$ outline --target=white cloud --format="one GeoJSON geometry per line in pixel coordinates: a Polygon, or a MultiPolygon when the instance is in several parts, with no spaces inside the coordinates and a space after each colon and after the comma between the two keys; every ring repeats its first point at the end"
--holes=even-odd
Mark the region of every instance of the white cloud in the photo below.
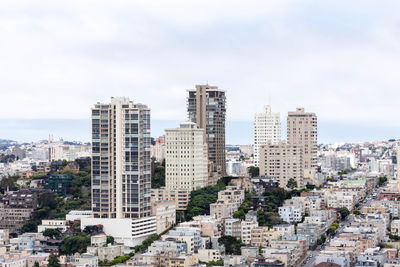
{"type": "Polygon", "coordinates": [[[398,3],[394,1],[323,1],[309,1],[70,1],[0,1],[0,118],[88,118],[91,105],[98,101],[107,102],[110,96],[129,96],[138,102],[147,103],[152,109],[153,118],[182,120],[186,118],[186,89],[207,81],[227,90],[228,102],[228,118],[232,120],[252,120],[254,112],[261,110],[271,96],[273,108],[283,114],[299,105],[317,113],[321,120],[380,124],[387,125],[400,122],[398,100],[400,96],[398,73],[400,59],[398,3]]]}

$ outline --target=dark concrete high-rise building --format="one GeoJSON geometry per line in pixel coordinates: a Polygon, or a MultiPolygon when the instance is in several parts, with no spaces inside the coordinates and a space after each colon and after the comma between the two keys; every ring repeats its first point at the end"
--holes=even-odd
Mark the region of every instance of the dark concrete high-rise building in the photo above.
{"type": "Polygon", "coordinates": [[[127,218],[136,219],[150,216],[151,210],[150,196],[151,184],[150,135],[150,110],[146,105],[135,104],[127,98],[111,98],[111,103],[107,104],[96,103],[92,111],[92,210],[95,218],[127,218]]]}
{"type": "Polygon", "coordinates": [[[197,124],[198,127],[204,129],[205,138],[208,148],[208,158],[211,163],[212,161],[211,172],[226,175],[225,135],[226,102],[225,90],[220,90],[217,86],[203,85],[196,85],[196,88],[188,90],[188,116],[189,120],[197,124]]]}

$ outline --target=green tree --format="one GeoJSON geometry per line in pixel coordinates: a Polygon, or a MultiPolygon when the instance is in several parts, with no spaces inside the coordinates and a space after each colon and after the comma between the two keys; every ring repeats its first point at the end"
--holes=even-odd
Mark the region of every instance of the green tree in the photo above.
{"type": "Polygon", "coordinates": [[[32,266],[35,267],[40,267],[40,266],[38,262],[39,261],[35,261],[34,265],[32,266]]]}
{"type": "Polygon", "coordinates": [[[358,215],[362,214],[361,213],[359,210],[355,210],[354,209],[353,214],[358,215]]]}
{"type": "Polygon", "coordinates": [[[53,239],[59,239],[61,237],[61,233],[59,229],[45,229],[47,230],[43,231],[43,235],[53,239]]]}
{"type": "Polygon", "coordinates": [[[114,244],[115,241],[113,236],[107,236],[107,244],[114,244]]]}
{"type": "Polygon", "coordinates": [[[251,177],[258,177],[259,175],[259,167],[251,166],[247,168],[247,170],[251,177]]]}
{"type": "Polygon", "coordinates": [[[9,190],[13,191],[18,190],[18,186],[16,183],[16,181],[21,177],[17,175],[13,175],[15,176],[2,177],[4,178],[0,179],[0,193],[4,194],[5,191],[9,190]]]}
{"type": "Polygon", "coordinates": [[[31,221],[26,222],[24,225],[23,225],[21,229],[21,233],[32,232],[37,232],[37,224],[31,221]]]}
{"type": "Polygon", "coordinates": [[[297,183],[297,181],[295,179],[291,178],[290,178],[286,186],[288,187],[286,188],[289,188],[293,190],[294,189],[298,186],[297,183]]]}
{"type": "Polygon", "coordinates": [[[231,255],[241,255],[241,241],[231,236],[222,236],[222,237],[218,239],[218,243],[224,245],[226,254],[231,255]]]}
{"type": "Polygon", "coordinates": [[[184,214],[184,212],[182,211],[177,210],[176,213],[176,222],[181,222],[185,221],[184,214]]]}
{"type": "Polygon", "coordinates": [[[211,266],[224,266],[224,261],[221,259],[216,261],[211,261],[207,263],[206,262],[206,266],[210,267],[211,266]]]}
{"type": "Polygon", "coordinates": [[[379,177],[378,184],[379,188],[380,187],[387,182],[387,177],[386,176],[384,177],[379,177]]]}
{"type": "Polygon", "coordinates": [[[51,254],[49,257],[47,267],[60,267],[59,259],[58,258],[55,254],[51,254]]]}
{"type": "Polygon", "coordinates": [[[151,179],[151,187],[154,188],[159,188],[165,186],[165,167],[161,165],[160,166],[156,166],[155,169],[154,174],[151,179]]]}
{"type": "Polygon", "coordinates": [[[347,209],[349,208],[343,207],[339,210],[340,215],[341,213],[341,218],[344,219],[350,214],[350,211],[347,209]]]}
{"type": "Polygon", "coordinates": [[[245,219],[245,214],[244,210],[240,209],[233,214],[233,218],[240,219],[242,220],[245,219]]]}
{"type": "Polygon", "coordinates": [[[60,249],[60,250],[62,254],[69,255],[73,254],[77,252],[82,253],[86,252],[86,248],[90,243],[90,236],[88,235],[79,235],[75,236],[67,236],[63,239],[63,243],[60,249]]]}
{"type": "Polygon", "coordinates": [[[322,243],[325,243],[326,239],[326,235],[324,233],[322,236],[321,234],[321,238],[320,236],[322,243]]]}
{"type": "Polygon", "coordinates": [[[312,184],[308,183],[306,185],[307,190],[308,189],[313,190],[316,186],[312,184]]]}

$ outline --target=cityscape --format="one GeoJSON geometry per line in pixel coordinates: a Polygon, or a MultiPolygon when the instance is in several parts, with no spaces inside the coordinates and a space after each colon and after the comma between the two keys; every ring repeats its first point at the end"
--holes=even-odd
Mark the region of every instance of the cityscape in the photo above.
{"type": "MultiPolygon", "coordinates": [[[[341,136],[355,134],[345,130],[331,142],[320,141],[335,137],[335,130],[331,128],[332,136],[324,136],[320,126],[335,117],[339,121],[367,122],[370,127],[380,128],[387,121],[396,123],[397,113],[392,113],[391,95],[374,99],[374,107],[368,101],[378,95],[357,89],[358,99],[349,96],[342,87],[334,93],[343,100],[343,107],[329,93],[319,98],[300,86],[288,92],[281,88],[268,90],[280,96],[274,101],[263,88],[261,100],[250,89],[228,86],[241,78],[233,73],[229,77],[230,83],[225,82],[226,76],[206,82],[188,81],[193,69],[168,60],[169,67],[182,70],[182,80],[171,83],[162,73],[156,78],[137,69],[131,73],[120,71],[135,80],[143,78],[166,83],[165,92],[147,90],[145,86],[127,90],[109,88],[104,91],[101,87],[106,78],[95,74],[97,81],[87,79],[94,90],[63,89],[63,78],[48,70],[43,81],[54,81],[61,86],[48,91],[31,87],[38,94],[31,96],[0,81],[0,119],[18,122],[22,118],[33,123],[39,118],[50,118],[61,123],[73,113],[82,121],[78,125],[64,126],[61,138],[55,124],[46,124],[38,134],[27,129],[26,133],[5,134],[14,130],[4,123],[0,130],[0,267],[98,267],[102,266],[171,267],[314,267],[400,267],[400,137],[390,132],[390,138],[382,139],[370,132],[370,140],[354,142],[340,140],[341,136]],[[234,129],[227,124],[250,112],[252,121],[234,129]],[[70,130],[91,139],[70,138],[70,130]],[[369,109],[377,111],[381,106],[382,112],[367,113],[369,109]],[[246,137],[246,132],[253,133],[250,139],[246,137]],[[350,109],[347,100],[355,106],[350,109]],[[185,110],[184,115],[175,110],[185,110]]],[[[198,24],[208,22],[216,35],[224,34],[227,29],[211,19],[212,14],[198,21],[185,13],[195,9],[206,13],[213,10],[211,1],[201,6],[171,2],[172,7],[183,8],[174,22],[195,35],[200,31],[198,24]]],[[[274,12],[292,10],[285,5],[260,2],[250,7],[234,3],[219,15],[238,17],[244,25],[260,12],[277,20],[274,12]]],[[[19,8],[30,11],[29,22],[41,12],[59,11],[52,3],[42,10],[32,8],[31,4],[6,3],[7,13],[0,12],[0,21],[10,19],[19,8]]],[[[101,16],[86,20],[83,15],[81,23],[98,34],[115,28],[99,23],[101,16]]],[[[168,4],[153,1],[152,12],[152,21],[161,27],[168,4]]],[[[115,12],[114,7],[145,10],[144,6],[116,1],[115,5],[107,3],[110,13],[115,12]]],[[[102,54],[103,48],[82,49],[83,54],[102,54]]],[[[150,28],[134,21],[140,32],[150,35],[150,28]]],[[[87,6],[81,3],[72,8],[84,14],[87,6]]],[[[118,9],[118,18],[131,22],[129,16],[118,9]]],[[[0,29],[0,33],[19,25],[11,23],[0,29]]],[[[151,40],[134,36],[148,47],[151,40]]],[[[109,66],[112,80],[118,76],[109,66]]],[[[93,3],[89,11],[101,9],[93,3]]],[[[38,24],[33,23],[30,31],[35,32],[38,24]]],[[[237,41],[228,38],[226,42],[232,45],[237,41]]],[[[215,5],[215,10],[231,3],[215,5]]],[[[207,73],[199,71],[199,80],[207,73]]],[[[282,28],[266,23],[272,29],[282,28]]],[[[240,39],[239,44],[245,44],[248,40],[240,39]]],[[[39,38],[45,40],[48,32],[39,38]]],[[[249,88],[258,82],[249,82],[249,88]]],[[[142,47],[144,57],[148,51],[142,47]]],[[[364,7],[366,14],[371,6],[364,7]]],[[[121,86],[117,80],[113,86],[121,86]]]]}

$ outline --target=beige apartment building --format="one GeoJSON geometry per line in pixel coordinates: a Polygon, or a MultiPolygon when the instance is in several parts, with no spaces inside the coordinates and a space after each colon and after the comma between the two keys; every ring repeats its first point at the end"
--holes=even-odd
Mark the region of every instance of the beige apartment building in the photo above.
{"type": "Polygon", "coordinates": [[[172,200],[175,201],[176,210],[183,211],[187,209],[188,204],[190,200],[190,191],[186,189],[180,189],[178,190],[162,188],[157,188],[159,189],[151,189],[151,202],[166,201],[172,200]]]}
{"type": "Polygon", "coordinates": [[[273,179],[279,182],[280,187],[286,188],[288,182],[292,177],[297,183],[297,188],[304,188],[305,186],[303,179],[303,162],[302,157],[303,155],[301,146],[288,144],[282,141],[277,144],[269,143],[260,147],[260,162],[259,166],[260,170],[260,175],[263,175],[273,179]]]}
{"type": "Polygon", "coordinates": [[[250,244],[253,246],[261,247],[265,247],[269,246],[271,240],[277,239],[278,237],[278,232],[273,229],[270,229],[266,226],[259,226],[252,229],[251,230],[251,240],[250,244]]]}
{"type": "Polygon", "coordinates": [[[233,186],[228,186],[225,190],[218,192],[218,199],[216,203],[210,204],[210,215],[219,218],[228,218],[232,217],[234,213],[238,210],[245,198],[244,190],[238,188],[233,186]]]}
{"type": "Polygon", "coordinates": [[[152,215],[156,217],[156,224],[157,234],[160,234],[166,230],[176,224],[176,205],[174,200],[170,200],[168,201],[164,201],[152,202],[152,207],[151,211],[152,215]]]}
{"type": "Polygon", "coordinates": [[[189,120],[197,124],[198,127],[204,130],[204,134],[208,147],[208,160],[213,163],[210,171],[222,175],[226,174],[225,136],[226,98],[225,91],[220,89],[216,86],[204,85],[196,85],[196,88],[188,90],[188,96],[187,100],[188,104],[188,116],[189,120]]]}
{"type": "Polygon", "coordinates": [[[304,111],[304,108],[298,108],[293,112],[288,112],[287,123],[287,136],[288,144],[291,145],[301,146],[302,150],[303,158],[302,156],[303,163],[303,167],[305,172],[310,172],[310,170],[315,170],[317,167],[317,147],[318,143],[317,122],[317,117],[315,113],[309,113],[304,111]]]}
{"type": "Polygon", "coordinates": [[[190,191],[199,189],[208,185],[208,170],[207,147],[204,138],[204,130],[197,127],[196,123],[190,122],[185,122],[180,124],[180,128],[170,129],[166,129],[166,166],[165,177],[166,189],[173,190],[177,190],[184,189],[190,191]]]}

